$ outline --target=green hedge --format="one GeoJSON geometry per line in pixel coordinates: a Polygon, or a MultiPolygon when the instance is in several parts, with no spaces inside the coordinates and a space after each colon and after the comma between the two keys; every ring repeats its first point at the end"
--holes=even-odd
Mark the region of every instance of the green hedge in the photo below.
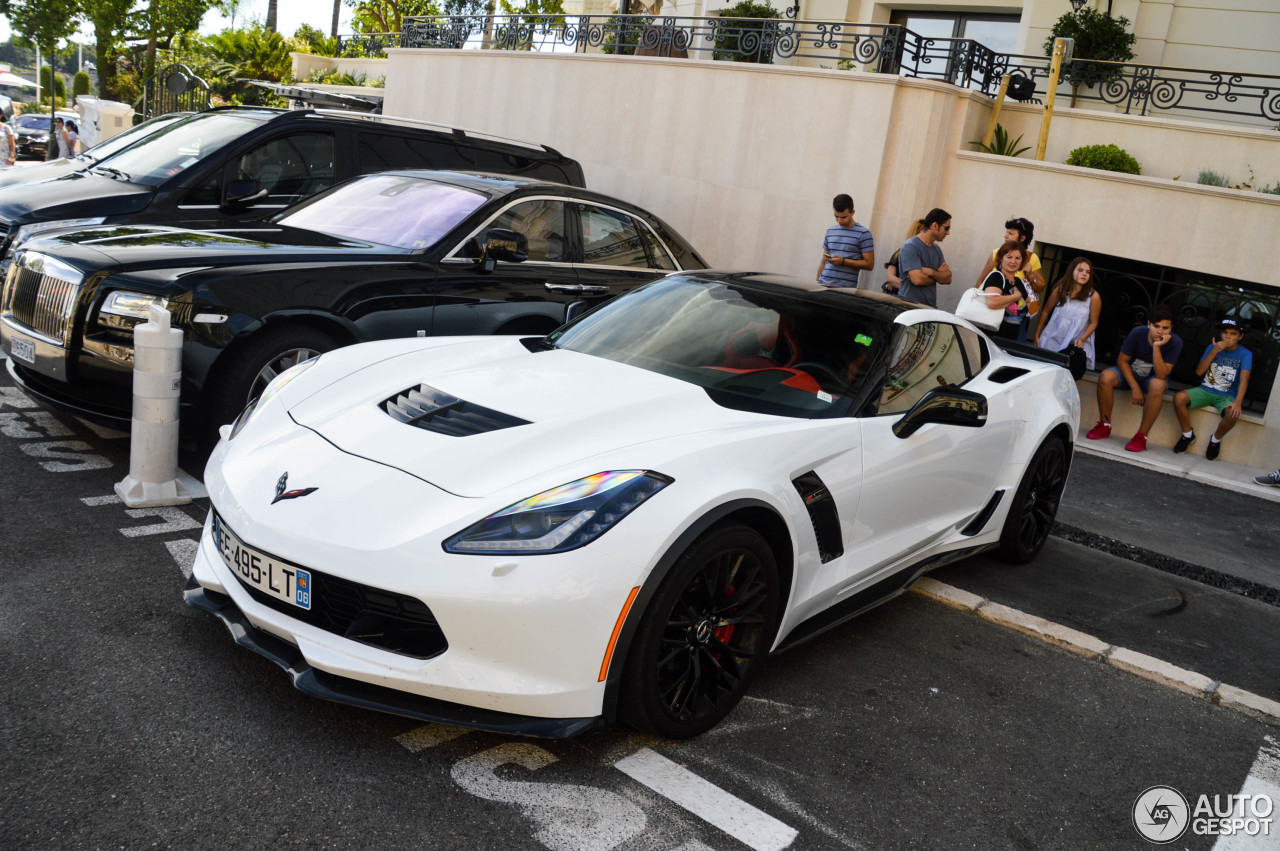
{"type": "Polygon", "coordinates": [[[1070,165],[1131,174],[1141,174],[1140,164],[1128,153],[1114,144],[1086,146],[1074,149],[1067,158],[1066,164],[1070,165]]]}

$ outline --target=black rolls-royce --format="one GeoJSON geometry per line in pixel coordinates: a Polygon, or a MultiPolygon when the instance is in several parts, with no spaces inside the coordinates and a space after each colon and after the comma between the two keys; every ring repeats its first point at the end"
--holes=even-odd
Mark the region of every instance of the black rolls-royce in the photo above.
{"type": "Polygon", "coordinates": [[[591,306],[669,272],[706,267],[698,252],[661,220],[629,203],[567,185],[481,173],[404,171],[360,176],[286,210],[263,228],[200,232],[155,226],[105,226],[39,235],[15,246],[11,267],[0,292],[0,337],[11,375],[27,392],[65,410],[123,427],[131,417],[132,328],[147,317],[151,304],[167,308],[184,335],[182,404],[185,434],[208,443],[282,369],[328,350],[355,342],[415,335],[545,334],[591,306]]]}

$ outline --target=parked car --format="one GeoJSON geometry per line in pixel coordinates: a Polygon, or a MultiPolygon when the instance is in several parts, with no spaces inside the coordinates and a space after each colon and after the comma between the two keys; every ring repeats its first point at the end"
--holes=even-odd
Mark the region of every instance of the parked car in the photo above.
{"type": "Polygon", "coordinates": [[[211,506],[185,600],[225,620],[237,642],[288,669],[297,688],[328,699],[451,724],[540,736],[570,736],[620,718],[642,730],[675,739],[697,735],[721,721],[742,698],[766,655],[788,649],[901,592],[929,569],[993,547],[1014,563],[1034,559],[1050,533],[1068,475],[1081,404],[1062,355],[1042,352],[1035,361],[1003,351],[964,319],[889,296],[757,274],[674,274],[616,299],[544,338],[449,338],[376,342],[322,355],[283,372],[228,429],[205,468],[211,506]]]}
{"type": "Polygon", "coordinates": [[[14,109],[12,99],[6,95],[0,95],[0,115],[2,113],[6,121],[11,120],[14,116],[14,109]]]}
{"type": "Polygon", "coordinates": [[[209,110],[164,127],[136,146],[128,147],[93,168],[29,186],[11,186],[0,191],[0,257],[7,256],[13,237],[61,227],[104,224],[160,224],[200,229],[230,227],[263,220],[290,205],[356,175],[398,168],[450,168],[479,169],[583,186],[581,166],[551,149],[409,120],[344,112],[235,107],[209,110]]]}
{"type": "Polygon", "coordinates": [[[86,170],[112,155],[142,141],[153,133],[190,115],[189,111],[154,117],[69,158],[62,158],[25,167],[0,170],[0,188],[21,183],[32,183],[55,178],[72,172],[86,170]]]}
{"type": "MultiPolygon", "coordinates": [[[[46,113],[25,113],[16,117],[11,123],[16,137],[17,145],[15,159],[45,159],[48,153],[48,148],[50,129],[50,116],[46,113]]],[[[67,110],[57,110],[56,117],[78,123],[81,119],[77,113],[67,110]]]]}
{"type": "Polygon", "coordinates": [[[616,294],[667,273],[706,266],[694,249],[660,219],[629,203],[566,185],[477,173],[395,172],[359,177],[288,210],[267,229],[219,233],[137,226],[65,230],[19,242],[0,302],[0,344],[10,354],[9,371],[26,391],[62,408],[127,427],[131,414],[132,329],[154,304],[168,308],[185,334],[182,398],[188,433],[216,441],[216,426],[230,421],[274,376],[292,364],[349,343],[418,334],[546,334],[566,320],[616,294]]]}

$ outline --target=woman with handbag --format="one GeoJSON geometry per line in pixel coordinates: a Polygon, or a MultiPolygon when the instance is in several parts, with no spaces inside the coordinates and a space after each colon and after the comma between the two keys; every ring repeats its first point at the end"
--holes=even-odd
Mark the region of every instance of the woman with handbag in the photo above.
{"type": "MultiPolygon", "coordinates": [[[[1031,249],[1034,231],[1034,224],[1024,217],[1015,217],[1005,222],[1005,241],[1019,243],[1024,250],[1024,264],[1016,276],[1031,287],[1023,287],[1029,294],[1024,305],[1019,305],[1019,313],[1022,318],[1017,337],[1020,342],[1028,339],[1037,321],[1036,315],[1039,310],[1046,291],[1046,283],[1041,272],[1041,260],[1031,249]]],[[[980,274],[976,287],[981,289],[990,273],[997,268],[997,254],[1000,249],[993,249],[980,274]]]]}
{"type": "Polygon", "coordinates": [[[998,336],[1017,340],[1021,318],[1017,311],[1018,303],[1027,299],[1029,292],[1034,299],[1030,284],[1016,275],[1026,263],[1026,250],[1019,242],[1009,241],[997,249],[995,266],[981,283],[980,290],[987,294],[986,305],[989,309],[1005,311],[1004,320],[996,332],[998,336]]]}
{"type": "Polygon", "coordinates": [[[1077,257],[1069,265],[1065,275],[1056,282],[1040,315],[1037,328],[1032,338],[1034,344],[1052,351],[1063,351],[1071,347],[1083,350],[1087,369],[1095,369],[1095,343],[1094,334],[1098,325],[1101,308],[1101,298],[1095,287],[1092,263],[1084,257],[1077,257]]]}

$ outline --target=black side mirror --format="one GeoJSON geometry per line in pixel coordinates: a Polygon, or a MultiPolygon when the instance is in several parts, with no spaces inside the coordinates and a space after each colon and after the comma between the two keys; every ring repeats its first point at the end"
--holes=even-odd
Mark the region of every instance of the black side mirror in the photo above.
{"type": "Polygon", "coordinates": [[[223,197],[223,207],[241,209],[246,208],[267,197],[268,191],[256,180],[249,179],[245,180],[233,180],[228,182],[223,197]]]}
{"type": "Polygon", "coordinates": [[[896,437],[905,439],[927,424],[933,423],[974,428],[983,426],[987,422],[988,411],[987,398],[981,394],[954,387],[945,386],[931,389],[891,428],[896,437]]]}
{"type": "Polygon", "coordinates": [[[488,231],[476,239],[480,252],[480,261],[484,272],[492,272],[497,261],[519,263],[526,261],[528,257],[528,243],[525,236],[512,230],[495,228],[488,231]]]}

